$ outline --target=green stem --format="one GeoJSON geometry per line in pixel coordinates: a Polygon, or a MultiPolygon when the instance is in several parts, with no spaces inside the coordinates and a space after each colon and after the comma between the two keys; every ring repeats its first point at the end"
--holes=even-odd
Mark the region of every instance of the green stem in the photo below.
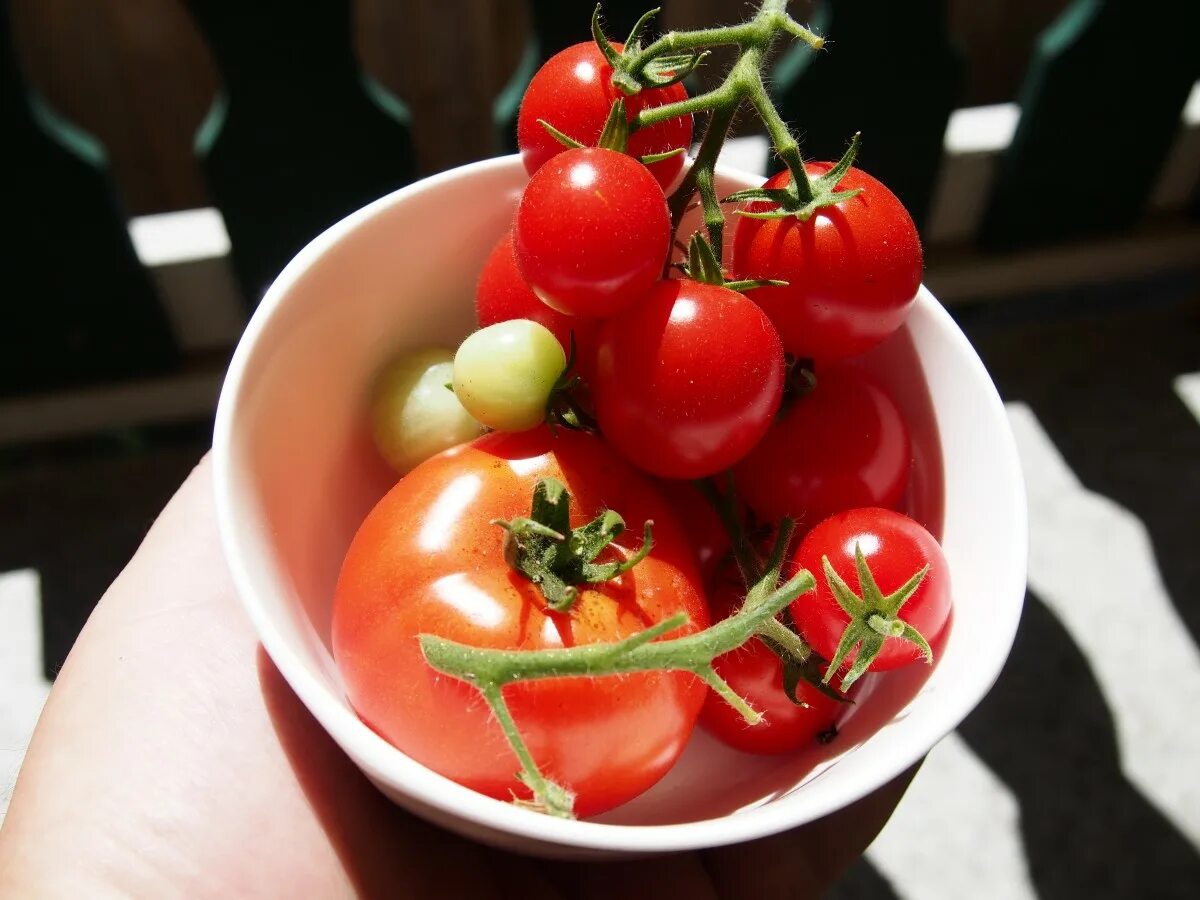
{"type": "Polygon", "coordinates": [[[535,807],[558,815],[565,804],[569,816],[570,793],[544,777],[525,744],[503,698],[501,688],[515,682],[560,677],[595,677],[642,671],[688,671],[705,681],[741,713],[750,725],[762,718],[714,672],[713,659],[738,647],[758,633],[761,626],[799,596],[815,587],[815,579],[804,569],[753,607],[746,605],[734,615],[700,632],[662,641],[654,640],[687,624],[687,616],[682,613],[621,641],[536,651],[502,650],[469,646],[426,633],[418,637],[425,659],[433,669],[474,686],[491,707],[520,764],[520,780],[533,791],[535,807]]]}
{"type": "Polygon", "coordinates": [[[741,25],[666,35],[635,56],[624,68],[635,73],[651,59],[666,53],[712,46],[721,43],[736,43],[744,49],[720,85],[709,92],[670,104],[642,109],[631,124],[632,132],[679,116],[710,110],[710,119],[696,158],[679,187],[670,199],[673,227],[676,231],[695,193],[699,191],[710,241],[719,262],[721,258],[724,217],[715,188],[715,164],[742,100],[748,100],[762,119],[775,150],[791,171],[796,194],[801,205],[812,202],[813,195],[796,139],[792,135],[773,104],[762,78],[761,70],[771,45],[781,31],[800,37],[816,48],[822,40],[789,17],[785,12],[786,0],[765,0],[754,17],[741,25]]]}
{"type": "Polygon", "coordinates": [[[656,40],[630,59],[627,67],[632,71],[637,71],[657,57],[706,49],[717,46],[744,45],[761,39],[763,29],[760,21],[756,17],[743,23],[733,25],[679,32],[669,32],[656,40]]]}
{"type": "Polygon", "coordinates": [[[759,70],[755,68],[752,76],[755,82],[747,92],[747,96],[763,121],[776,153],[784,162],[791,173],[799,201],[803,204],[811,202],[813,198],[812,188],[799,149],[799,144],[792,135],[769,96],[763,83],[759,70]]]}
{"type": "Polygon", "coordinates": [[[657,57],[707,49],[718,46],[736,45],[743,46],[762,45],[769,42],[778,32],[782,31],[805,42],[814,49],[820,49],[824,43],[822,38],[790,17],[786,11],[788,0],[763,0],[754,16],[747,21],[736,25],[667,33],[630,58],[625,67],[628,71],[636,72],[657,57]]]}
{"type": "Polygon", "coordinates": [[[763,719],[763,715],[749,705],[747,701],[734,691],[730,685],[718,674],[713,666],[711,664],[697,673],[715,692],[740,714],[749,725],[758,725],[763,719]]]}
{"type": "Polygon", "coordinates": [[[699,674],[715,657],[739,647],[757,632],[760,623],[774,616],[796,598],[816,585],[813,576],[804,569],[785,584],[773,591],[758,605],[744,608],[734,615],[702,631],[665,641],[653,641],[655,637],[683,626],[688,620],[681,614],[622,641],[536,651],[516,651],[481,648],[456,643],[434,635],[420,635],[420,643],[427,661],[436,670],[473,684],[482,691],[520,681],[570,676],[598,676],[640,671],[683,670],[699,674]]]}
{"type": "Polygon", "coordinates": [[[636,118],[629,123],[631,133],[643,128],[677,117],[710,110],[715,111],[722,108],[740,103],[741,98],[727,81],[710,91],[673,103],[641,109],[636,118]]]}
{"type": "Polygon", "coordinates": [[[531,791],[537,801],[535,805],[539,810],[558,817],[572,818],[571,807],[572,796],[559,786],[551,783],[540,772],[512,717],[499,685],[485,685],[480,689],[510,744],[521,765],[522,780],[531,791]]]}
{"type": "Polygon", "coordinates": [[[776,618],[771,618],[763,621],[758,629],[758,633],[774,642],[785,650],[798,662],[805,662],[812,656],[813,652],[811,647],[797,634],[776,618]]]}
{"type": "Polygon", "coordinates": [[[668,203],[672,217],[672,232],[676,232],[694,193],[699,189],[704,215],[704,219],[713,251],[719,265],[722,257],[724,217],[716,192],[714,174],[716,161],[731,126],[738,107],[738,102],[715,108],[711,115],[695,161],[688,171],[679,187],[672,195],[668,203]]]}
{"type": "Polygon", "coordinates": [[[732,473],[726,473],[726,488],[723,494],[711,480],[696,481],[696,485],[716,511],[731,541],[731,549],[746,586],[751,587],[762,581],[761,562],[746,535],[737,512],[732,473]]]}

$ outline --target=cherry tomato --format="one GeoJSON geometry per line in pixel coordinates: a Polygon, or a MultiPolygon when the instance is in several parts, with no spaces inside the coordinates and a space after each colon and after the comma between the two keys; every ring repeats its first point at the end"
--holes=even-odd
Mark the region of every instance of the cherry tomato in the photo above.
{"type": "Polygon", "coordinates": [[[482,425],[470,415],[453,392],[444,388],[453,379],[453,352],[444,348],[426,347],[406,352],[391,360],[376,377],[371,396],[371,419],[372,433],[377,449],[394,470],[401,475],[436,453],[479,436],[483,430],[482,425]]]}
{"type": "MultiPolygon", "coordinates": [[[[803,637],[826,659],[833,659],[850,618],[837,601],[823,569],[822,558],[827,556],[835,572],[858,597],[864,596],[856,565],[856,547],[860,549],[877,587],[885,597],[896,591],[927,564],[930,568],[917,588],[898,610],[897,617],[915,628],[929,644],[937,640],[948,621],[951,607],[950,579],[947,562],[935,538],[917,522],[895,511],[879,508],[864,508],[841,512],[822,521],[804,537],[790,565],[789,577],[800,568],[806,568],[816,577],[817,589],[799,597],[791,606],[792,618],[803,637]]],[[[879,671],[897,668],[924,658],[918,646],[899,637],[888,636],[868,670],[879,671]]],[[[845,662],[852,665],[858,654],[858,647],[847,656],[845,662]]]]}
{"type": "MultiPolygon", "coordinates": [[[[881,183],[863,171],[851,168],[838,185],[839,190],[862,189],[860,195],[815,212],[806,222],[793,217],[758,219],[740,217],[735,228],[730,266],[742,278],[770,278],[788,281],[788,286],[756,288],[750,295],[775,323],[786,350],[797,357],[831,361],[862,353],[886,338],[903,323],[921,282],[923,259],[919,237],[913,221],[898,199],[881,183]]],[[[764,187],[781,189],[791,182],[787,171],[770,178],[764,187]]],[[[815,163],[805,166],[810,175],[819,175],[831,168],[831,163],[815,163]]],[[[766,211],[774,205],[761,202],[749,205],[752,211],[766,211]]]]}
{"type": "Polygon", "coordinates": [[[634,303],[651,288],[660,275],[670,246],[670,215],[661,188],[640,161],[606,149],[584,148],[560,153],[536,172],[526,187],[516,213],[513,234],[515,254],[523,276],[540,299],[557,310],[576,316],[607,317],[634,303]]]}
{"type": "Polygon", "coordinates": [[[453,391],[466,410],[482,424],[500,431],[522,431],[532,429],[546,420],[547,409],[552,393],[567,365],[566,356],[556,337],[542,325],[526,319],[515,319],[489,326],[471,334],[462,342],[455,355],[453,367],[453,391]]]}
{"type": "MultiPolygon", "coordinates": [[[[333,650],[351,703],[368,725],[411,758],[462,784],[499,799],[531,796],[515,777],[518,761],[480,695],[469,685],[435,672],[425,662],[416,637],[425,632],[476,646],[533,650],[622,639],[682,610],[690,617],[692,631],[708,626],[708,615],[693,557],[670,511],[651,485],[592,435],[542,429],[521,433],[493,433],[429,459],[404,477],[369,514],[350,545],[335,592],[332,634],[333,650]],[[649,556],[616,580],[583,590],[569,613],[550,612],[539,589],[504,562],[501,530],[490,521],[528,515],[535,483],[548,476],[562,480],[572,496],[572,525],[582,524],[606,506],[623,514],[631,528],[608,548],[612,559],[628,558],[640,543],[641,522],[654,520],[654,547],[649,556]]],[[[503,689],[513,717],[542,772],[577,794],[575,813],[584,817],[624,803],[653,784],[673,765],[690,737],[706,686],[689,673],[656,671],[598,678],[566,678],[516,683],[503,689]]]]}
{"type": "MultiPolygon", "coordinates": [[[[797,684],[795,694],[805,705],[796,705],[785,693],[783,685],[783,664],[777,655],[755,638],[741,647],[716,658],[713,663],[718,674],[764,718],[758,725],[749,725],[739,713],[713,691],[708,692],[701,713],[700,723],[724,743],[742,751],[760,754],[780,754],[794,751],[817,740],[819,735],[832,731],[844,705],[802,680],[797,684]]],[[[714,620],[725,618],[737,611],[742,602],[744,587],[734,581],[722,580],[709,594],[714,620]]]]}
{"type": "Polygon", "coordinates": [[[814,524],[841,510],[869,506],[898,507],[907,486],[911,462],[911,445],[907,427],[892,398],[861,369],[844,365],[819,369],[815,389],[799,398],[771,427],[764,438],[734,470],[739,497],[759,515],[772,522],[789,515],[803,526],[814,524]]]}
{"type": "Polygon", "coordinates": [[[478,280],[476,294],[476,312],[479,325],[483,327],[515,319],[528,319],[539,323],[551,331],[559,341],[565,353],[569,353],[573,334],[576,350],[575,369],[587,383],[591,382],[594,369],[595,345],[600,324],[595,320],[566,315],[551,308],[542,302],[525,281],[518,268],[512,245],[511,230],[495,246],[485,263],[478,280]]]}
{"type": "MultiPolygon", "coordinates": [[[[525,92],[517,122],[518,143],[525,169],[531,176],[553,156],[567,149],[538,123],[538,119],[545,120],[561,132],[587,146],[595,146],[615,100],[624,99],[628,119],[632,121],[640,110],[685,100],[688,94],[681,84],[660,88],[646,88],[628,97],[611,84],[612,69],[594,42],[585,42],[567,48],[549,59],[534,76],[525,92]]],[[[626,152],[637,157],[690,147],[692,135],[692,119],[690,115],[670,119],[637,131],[630,136],[626,152]]],[[[683,154],[677,154],[647,167],[665,191],[685,164],[683,154]]],[[[622,44],[613,45],[620,52],[622,44]]]]}
{"type": "Polygon", "coordinates": [[[714,474],[734,465],[763,436],[780,404],[784,375],[783,351],[776,332],[762,311],[738,292],[684,278],[660,282],[640,303],[604,323],[599,341],[594,395],[597,419],[606,440],[637,466],[661,477],[694,479],[714,474]]]}

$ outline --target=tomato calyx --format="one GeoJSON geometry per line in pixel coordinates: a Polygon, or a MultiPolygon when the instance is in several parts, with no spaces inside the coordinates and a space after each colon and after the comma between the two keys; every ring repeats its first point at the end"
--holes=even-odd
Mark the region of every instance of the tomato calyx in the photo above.
{"type": "Polygon", "coordinates": [[[568,430],[594,432],[598,430],[596,421],[578,400],[577,392],[584,384],[582,377],[576,373],[577,349],[574,330],[569,333],[569,346],[566,365],[551,388],[545,407],[544,421],[549,428],[562,427],[568,430]]]}
{"type": "Polygon", "coordinates": [[[565,486],[555,478],[545,478],[535,485],[530,516],[492,522],[504,529],[504,554],[508,564],[538,586],[550,609],[559,612],[568,611],[578,597],[579,585],[598,584],[611,580],[630,570],[648,555],[653,546],[652,521],[644,523],[642,546],[628,558],[620,562],[595,563],[596,558],[626,529],[624,519],[613,510],[605,509],[585,525],[572,529],[569,522],[570,496],[565,486]]]}
{"type": "Polygon", "coordinates": [[[794,170],[792,178],[785,188],[752,188],[736,192],[724,198],[723,202],[768,202],[775,205],[773,209],[759,210],[738,209],[735,214],[747,218],[766,219],[794,217],[801,221],[806,221],[821,208],[836,205],[861,193],[862,188],[840,191],[836,187],[852,166],[861,144],[861,133],[855,133],[846,151],[836,164],[826,172],[815,178],[809,178],[804,174],[798,179],[794,170]]]}
{"type": "Polygon", "coordinates": [[[604,34],[600,20],[601,4],[596,4],[591,21],[591,33],[598,48],[613,69],[612,84],[629,96],[635,94],[645,88],[666,87],[681,82],[689,76],[710,53],[706,49],[698,52],[655,56],[643,60],[643,36],[650,23],[662,8],[650,9],[638,19],[619,52],[604,34]]]}
{"type": "Polygon", "coordinates": [[[933,664],[933,654],[929,644],[917,629],[899,617],[900,608],[917,590],[931,567],[927,564],[890,595],[884,596],[879,588],[859,545],[856,541],[855,557],[861,597],[855,593],[833,567],[826,555],[822,557],[823,571],[836,601],[850,619],[844,630],[834,655],[822,680],[827,684],[853,649],[859,647],[854,663],[841,681],[841,689],[845,690],[867,671],[889,637],[899,638],[913,644],[919,649],[927,664],[933,664]]]}
{"type": "MultiPolygon", "coordinates": [[[[607,149],[627,154],[630,129],[625,102],[619,98],[613,103],[596,144],[597,148],[607,149]]],[[[578,149],[588,146],[558,129],[546,120],[540,118],[536,121],[552,138],[569,149],[578,149]]],[[[636,158],[645,165],[650,165],[686,152],[685,146],[662,152],[640,155],[636,158]]]]}
{"type": "Polygon", "coordinates": [[[786,286],[788,282],[772,279],[746,279],[727,281],[710,241],[698,232],[692,235],[687,250],[687,261],[677,266],[688,278],[696,281],[723,287],[739,292],[758,287],[771,286],[786,286]]]}

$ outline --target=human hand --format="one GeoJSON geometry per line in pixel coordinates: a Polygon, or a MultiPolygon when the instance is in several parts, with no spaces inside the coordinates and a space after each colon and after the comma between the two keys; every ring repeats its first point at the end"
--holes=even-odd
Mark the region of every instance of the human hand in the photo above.
{"type": "Polygon", "coordinates": [[[851,806],[791,832],[732,847],[626,862],[551,862],[505,853],[445,832],[395,807],[373,788],[303,707],[263,651],[235,596],[217,536],[210,461],[204,459],[170,502],[131,561],[102,598],[61,671],[31,743],[0,838],[0,896],[310,897],[375,896],[542,900],[564,897],[796,898],[818,896],[857,858],[886,822],[915,769],[851,806]]]}

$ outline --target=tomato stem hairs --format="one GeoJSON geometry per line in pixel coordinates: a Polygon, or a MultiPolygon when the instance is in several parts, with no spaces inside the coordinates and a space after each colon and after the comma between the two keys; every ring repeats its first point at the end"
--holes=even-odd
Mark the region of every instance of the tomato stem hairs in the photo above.
{"type": "Polygon", "coordinates": [[[545,778],[532,757],[505,704],[500,688],[513,682],[569,676],[593,677],[643,671],[682,670],[701,678],[741,713],[747,723],[756,724],[761,716],[734,692],[711,666],[714,658],[744,644],[791,602],[816,585],[811,573],[803,570],[756,602],[747,602],[735,615],[702,631],[674,639],[655,640],[688,624],[687,614],[680,613],[621,641],[538,651],[513,651],[475,647],[427,634],[420,635],[420,647],[431,668],[476,687],[491,708],[521,764],[521,779],[534,794],[533,808],[552,815],[571,818],[571,792],[545,778]]]}

